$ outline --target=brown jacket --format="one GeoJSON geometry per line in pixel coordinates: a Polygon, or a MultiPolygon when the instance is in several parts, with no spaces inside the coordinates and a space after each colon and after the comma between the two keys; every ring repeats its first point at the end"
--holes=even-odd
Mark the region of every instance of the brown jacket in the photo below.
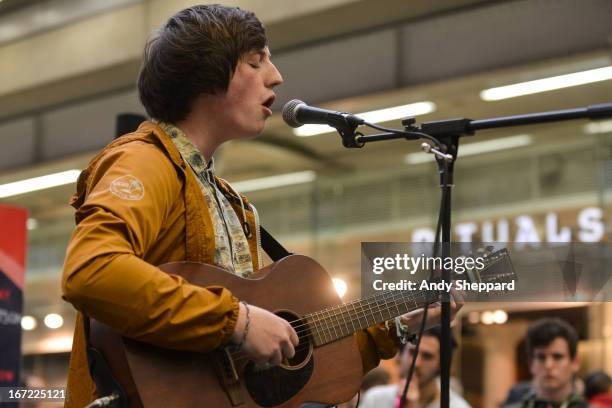
{"type": "MultiPolygon", "coordinates": [[[[192,285],[177,276],[164,273],[153,265],[185,260],[211,264],[214,258],[214,234],[209,213],[197,180],[168,136],[155,124],[145,121],[137,131],[114,141],[95,157],[79,177],[77,191],[70,202],[76,209],[76,226],[67,250],[62,283],[63,297],[79,310],[76,324],[67,385],[69,397],[66,407],[82,407],[95,399],[95,387],[89,373],[85,350],[83,313],[113,327],[125,336],[167,348],[207,352],[226,344],[232,335],[238,314],[238,301],[228,289],[218,286],[203,288],[192,285]]],[[[380,358],[390,358],[396,353],[397,339],[389,336],[380,324],[356,334],[361,352],[364,372],[378,365],[380,358]]],[[[258,237],[255,233],[248,240],[255,270],[259,265],[258,237]]],[[[243,196],[247,209],[247,220],[252,231],[258,231],[255,215],[243,196]]]]}

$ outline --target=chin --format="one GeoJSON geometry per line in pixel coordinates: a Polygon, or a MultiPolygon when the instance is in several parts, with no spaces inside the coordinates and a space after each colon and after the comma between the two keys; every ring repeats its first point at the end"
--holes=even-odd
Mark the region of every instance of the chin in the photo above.
{"type": "Polygon", "coordinates": [[[252,139],[257,137],[263,132],[264,128],[263,124],[261,127],[255,127],[247,129],[243,129],[240,133],[240,136],[234,139],[252,139]]]}
{"type": "Polygon", "coordinates": [[[261,126],[254,130],[251,137],[256,137],[262,134],[265,129],[265,123],[264,121],[261,125],[261,126]]]}
{"type": "Polygon", "coordinates": [[[250,133],[247,137],[247,138],[252,139],[250,138],[255,138],[259,136],[263,133],[264,129],[264,127],[261,127],[261,128],[255,131],[250,133]]]}
{"type": "Polygon", "coordinates": [[[544,382],[543,381],[542,387],[547,390],[550,391],[555,391],[561,388],[559,382],[555,380],[549,380],[544,382]]]}
{"type": "Polygon", "coordinates": [[[255,121],[250,124],[249,128],[245,129],[246,133],[247,133],[249,138],[255,137],[261,134],[264,130],[266,125],[266,121],[264,117],[259,120],[255,121]]]}

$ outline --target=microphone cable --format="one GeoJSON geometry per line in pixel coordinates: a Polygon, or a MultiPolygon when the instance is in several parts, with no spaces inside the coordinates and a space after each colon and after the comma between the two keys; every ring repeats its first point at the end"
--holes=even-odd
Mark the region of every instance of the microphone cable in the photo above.
{"type": "MultiPolygon", "coordinates": [[[[430,292],[427,292],[426,301],[419,330],[416,341],[412,360],[407,375],[406,382],[399,401],[399,408],[404,408],[407,401],[407,394],[414,371],[422,337],[425,330],[429,306],[429,300],[430,292]]],[[[445,209],[446,189],[442,189],[440,208],[436,231],[434,246],[434,256],[437,256],[439,252],[440,242],[440,238],[442,227],[442,215],[445,209]]],[[[428,280],[432,282],[433,276],[433,268],[430,272],[428,280]]],[[[446,161],[443,166],[447,166],[446,161]]]]}

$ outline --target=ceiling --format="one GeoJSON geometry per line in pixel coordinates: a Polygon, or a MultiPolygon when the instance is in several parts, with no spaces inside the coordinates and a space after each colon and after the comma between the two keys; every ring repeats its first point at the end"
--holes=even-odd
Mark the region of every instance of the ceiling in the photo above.
{"type": "MultiPolygon", "coordinates": [[[[612,80],[494,102],[484,102],[479,97],[479,92],[493,82],[500,84],[514,83],[534,72],[544,76],[548,72],[557,72],[562,67],[601,65],[610,59],[606,52],[595,52],[500,70],[423,85],[343,99],[320,105],[331,109],[356,113],[425,100],[434,101],[438,110],[432,114],[416,117],[418,123],[435,120],[460,117],[478,119],[587,106],[612,101],[612,80]]],[[[404,155],[419,150],[419,143],[400,141],[371,143],[362,149],[348,150],[341,145],[339,135],[332,133],[306,137],[295,136],[277,112],[270,120],[264,134],[254,140],[230,142],[216,153],[217,172],[231,182],[304,170],[315,170],[325,177],[350,172],[383,171],[389,167],[404,166],[404,155]]],[[[483,131],[465,139],[462,143],[522,133],[535,134],[537,143],[549,147],[553,144],[575,143],[586,121],[577,120],[563,123],[483,131]]],[[[73,214],[67,202],[75,187],[70,185],[2,199],[3,203],[28,207],[33,216],[42,221],[73,214]]],[[[42,175],[73,168],[83,168],[95,152],[91,151],[0,174],[0,183],[42,175]]],[[[398,120],[383,125],[397,128],[402,127],[398,120]]]]}

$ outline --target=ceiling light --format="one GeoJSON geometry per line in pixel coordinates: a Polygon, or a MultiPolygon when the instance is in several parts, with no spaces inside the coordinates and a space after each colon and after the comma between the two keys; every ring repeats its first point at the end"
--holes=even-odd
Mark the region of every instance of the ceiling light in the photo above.
{"type": "Polygon", "coordinates": [[[481,99],[488,101],[494,101],[543,92],[602,81],[612,79],[612,66],[605,67],[578,72],[525,82],[487,89],[480,92],[481,99]]]}
{"type": "Polygon", "coordinates": [[[72,348],[73,339],[73,335],[61,335],[42,339],[38,344],[40,354],[41,353],[51,353],[66,352],[70,352],[72,348]]]}
{"type": "Polygon", "coordinates": [[[81,171],[75,169],[61,172],[33,178],[26,179],[18,181],[0,185],[0,198],[8,197],[44,189],[55,187],[76,182],[77,179],[81,171]]]}
{"type": "Polygon", "coordinates": [[[55,329],[59,328],[63,325],[64,321],[62,316],[58,314],[54,313],[50,313],[52,314],[47,314],[44,319],[44,322],[47,327],[51,329],[55,329]]]}
{"type": "Polygon", "coordinates": [[[25,315],[27,316],[22,316],[21,322],[21,326],[23,330],[29,331],[35,329],[37,325],[37,322],[35,318],[31,316],[25,315]]]}
{"type": "Polygon", "coordinates": [[[38,228],[38,222],[36,219],[32,218],[28,218],[26,224],[28,230],[33,230],[37,228],[38,228]]]}
{"type": "MultiPolygon", "coordinates": [[[[428,114],[436,110],[436,106],[432,101],[421,102],[398,106],[372,111],[354,114],[367,122],[374,123],[380,123],[403,118],[428,114]]],[[[325,125],[305,125],[293,130],[295,135],[304,137],[327,133],[334,132],[335,128],[325,125]]]]}
{"type": "Polygon", "coordinates": [[[486,325],[490,325],[494,323],[495,323],[494,318],[493,312],[489,311],[486,311],[481,314],[481,323],[485,324],[486,325]]]}
{"type": "Polygon", "coordinates": [[[316,178],[316,172],[309,170],[308,171],[304,171],[289,173],[266,177],[236,182],[231,184],[234,189],[243,193],[260,190],[285,186],[306,183],[314,181],[316,178]]]}
{"type": "Polygon", "coordinates": [[[602,121],[598,121],[590,122],[585,125],[583,129],[585,133],[591,134],[595,134],[608,133],[612,132],[612,120],[604,120],[602,121]]]}
{"type": "Polygon", "coordinates": [[[476,324],[479,323],[480,319],[480,313],[476,311],[473,311],[469,313],[467,319],[468,317],[468,322],[472,324],[476,324]]]}
{"type": "Polygon", "coordinates": [[[347,291],[347,285],[345,281],[339,278],[333,278],[332,280],[336,291],[340,298],[344,297],[347,291]]]}
{"type": "MultiPolygon", "coordinates": [[[[532,144],[533,140],[531,136],[526,134],[522,134],[514,136],[485,141],[460,145],[458,157],[462,157],[513,148],[526,146],[532,144]]],[[[434,161],[434,155],[429,153],[420,152],[418,153],[410,153],[405,156],[405,164],[419,164],[434,161]]]]}
{"type": "Polygon", "coordinates": [[[493,321],[497,324],[502,324],[506,323],[508,319],[508,315],[507,314],[504,310],[495,310],[493,313],[493,321]]]}

